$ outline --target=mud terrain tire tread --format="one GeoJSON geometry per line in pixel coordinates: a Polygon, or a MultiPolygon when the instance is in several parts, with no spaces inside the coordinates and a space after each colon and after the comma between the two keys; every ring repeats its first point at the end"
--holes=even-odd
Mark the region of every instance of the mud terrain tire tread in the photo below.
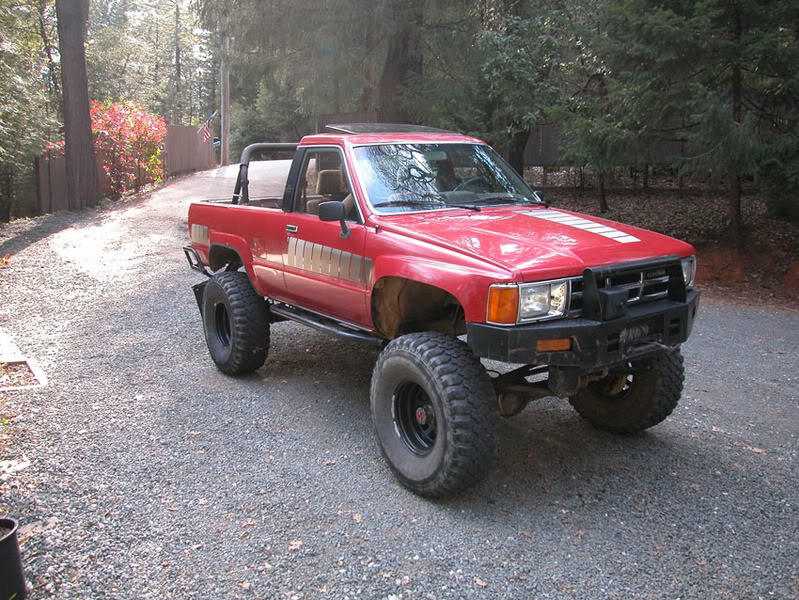
{"type": "Polygon", "coordinates": [[[203,319],[205,335],[211,357],[220,370],[229,375],[245,375],[253,372],[263,365],[268,355],[270,337],[268,304],[255,292],[246,273],[241,271],[226,271],[215,274],[206,284],[203,300],[203,319]],[[222,343],[219,339],[215,314],[216,308],[220,303],[224,304],[228,314],[230,330],[230,339],[228,344],[222,343]]]}
{"type": "Polygon", "coordinates": [[[379,445],[387,462],[401,483],[418,494],[429,497],[440,497],[457,493],[482,479],[493,464],[499,421],[496,397],[488,375],[479,360],[464,342],[442,333],[425,332],[406,335],[391,341],[380,355],[373,372],[371,387],[371,410],[379,445]],[[397,434],[392,415],[393,393],[406,380],[421,386],[433,403],[439,424],[437,438],[431,456],[417,458],[405,447],[397,434]],[[421,461],[426,461],[424,467],[416,470],[412,467],[421,465],[421,461]],[[419,477],[419,471],[426,473],[419,477]]]}
{"type": "Polygon", "coordinates": [[[659,424],[671,414],[680,400],[684,379],[683,358],[678,348],[674,350],[661,352],[653,358],[638,364],[642,368],[633,375],[633,387],[625,397],[618,399],[604,396],[596,391],[595,385],[591,384],[569,399],[570,403],[579,414],[597,427],[615,433],[635,433],[659,424]]]}

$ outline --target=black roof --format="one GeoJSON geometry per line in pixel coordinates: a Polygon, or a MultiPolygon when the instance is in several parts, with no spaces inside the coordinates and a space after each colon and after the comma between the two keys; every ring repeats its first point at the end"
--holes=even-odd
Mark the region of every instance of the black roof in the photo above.
{"type": "Polygon", "coordinates": [[[355,123],[351,124],[330,124],[325,126],[326,128],[337,132],[349,134],[390,133],[456,133],[448,130],[424,126],[407,124],[383,123],[355,123]]]}

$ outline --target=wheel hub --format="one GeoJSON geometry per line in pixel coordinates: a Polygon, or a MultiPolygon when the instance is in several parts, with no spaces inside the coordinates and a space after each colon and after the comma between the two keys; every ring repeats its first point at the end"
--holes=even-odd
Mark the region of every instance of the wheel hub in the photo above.
{"type": "Polygon", "coordinates": [[[415,383],[407,382],[398,387],[392,398],[395,429],[398,436],[412,453],[421,456],[429,454],[432,450],[435,444],[437,433],[437,422],[435,410],[429,397],[422,387],[415,383]]]}

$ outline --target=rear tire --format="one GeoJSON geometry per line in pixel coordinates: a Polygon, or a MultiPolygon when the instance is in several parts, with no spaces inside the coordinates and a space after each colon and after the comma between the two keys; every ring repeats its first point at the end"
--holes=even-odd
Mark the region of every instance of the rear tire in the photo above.
{"type": "Polygon", "coordinates": [[[378,441],[386,461],[400,482],[415,493],[429,497],[440,497],[460,491],[478,482],[490,468],[495,450],[499,418],[495,394],[489,378],[482,365],[466,344],[455,338],[439,333],[415,333],[395,339],[382,352],[373,371],[371,390],[371,410],[378,441]]]}
{"type": "Polygon", "coordinates": [[[262,297],[255,292],[246,273],[237,271],[229,272],[225,271],[214,275],[206,284],[203,297],[203,318],[205,335],[210,355],[219,369],[228,375],[242,375],[250,373],[261,367],[267,358],[270,338],[268,306],[262,297]]]}
{"type": "Polygon", "coordinates": [[[576,411],[596,427],[615,433],[634,433],[658,424],[667,418],[678,404],[683,387],[684,375],[683,359],[679,349],[663,352],[650,359],[631,363],[631,375],[610,375],[598,381],[593,382],[569,399],[576,411]]]}

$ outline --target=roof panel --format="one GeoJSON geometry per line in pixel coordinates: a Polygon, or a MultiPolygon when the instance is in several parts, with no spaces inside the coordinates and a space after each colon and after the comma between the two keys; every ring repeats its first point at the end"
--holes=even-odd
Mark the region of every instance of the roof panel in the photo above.
{"type": "Polygon", "coordinates": [[[450,131],[426,126],[406,124],[384,123],[354,123],[350,124],[331,124],[324,126],[330,130],[347,134],[370,134],[393,133],[457,133],[450,131]]]}

